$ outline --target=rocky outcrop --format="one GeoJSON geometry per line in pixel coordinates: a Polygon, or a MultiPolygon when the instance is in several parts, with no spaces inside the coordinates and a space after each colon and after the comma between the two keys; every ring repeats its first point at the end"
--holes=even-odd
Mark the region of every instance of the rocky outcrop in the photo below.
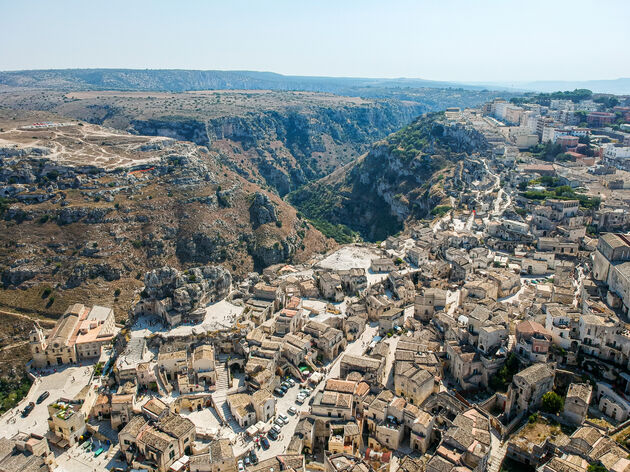
{"type": "Polygon", "coordinates": [[[189,262],[198,263],[221,262],[226,260],[230,246],[229,242],[219,234],[210,234],[198,231],[189,236],[181,235],[177,238],[176,254],[179,260],[185,263],[189,262]]]}
{"type": "Polygon", "coordinates": [[[250,252],[254,258],[257,267],[262,268],[285,261],[290,259],[297,249],[295,238],[288,238],[279,242],[277,241],[270,245],[266,244],[255,244],[250,248],[250,252]]]}
{"type": "Polygon", "coordinates": [[[70,276],[65,283],[65,288],[69,289],[78,287],[89,279],[94,279],[100,277],[109,282],[120,279],[121,275],[121,270],[106,263],[89,265],[84,263],[79,263],[74,268],[70,276]]]}
{"type": "Polygon", "coordinates": [[[97,208],[75,207],[67,207],[58,211],[57,216],[57,223],[60,225],[65,225],[84,220],[84,222],[93,224],[102,222],[107,214],[113,209],[109,208],[97,208]]]}
{"type": "Polygon", "coordinates": [[[227,296],[231,288],[232,279],[230,273],[225,269],[219,266],[208,266],[194,268],[181,272],[171,266],[165,266],[147,273],[144,278],[145,286],[142,296],[147,300],[159,300],[170,299],[170,305],[173,311],[180,314],[185,314],[198,308],[200,304],[219,301],[227,296]]]}
{"type": "Polygon", "coordinates": [[[254,196],[252,203],[249,209],[250,215],[250,220],[254,229],[255,229],[264,224],[269,223],[274,223],[278,221],[278,219],[275,205],[272,202],[269,197],[259,192],[257,192],[254,196]]]}
{"type": "Polygon", "coordinates": [[[17,286],[28,280],[33,278],[42,271],[42,267],[34,264],[25,264],[7,269],[2,272],[2,283],[6,286],[17,286]]]}

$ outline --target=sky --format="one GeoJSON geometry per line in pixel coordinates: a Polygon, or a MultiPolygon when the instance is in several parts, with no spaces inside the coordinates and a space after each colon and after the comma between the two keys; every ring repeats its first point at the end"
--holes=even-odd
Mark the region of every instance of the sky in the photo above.
{"type": "Polygon", "coordinates": [[[334,0],[228,0],[222,1],[204,0],[103,0],[99,1],[33,0],[24,1],[0,0],[0,70],[64,68],[97,68],[258,70],[294,75],[365,77],[402,77],[465,82],[518,82],[538,80],[582,80],[630,77],[630,0],[334,0]]]}

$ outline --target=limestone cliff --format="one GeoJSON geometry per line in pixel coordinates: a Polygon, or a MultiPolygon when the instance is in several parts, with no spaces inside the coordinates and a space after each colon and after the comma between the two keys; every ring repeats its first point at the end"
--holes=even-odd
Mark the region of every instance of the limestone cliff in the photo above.
{"type": "Polygon", "coordinates": [[[232,115],[206,119],[188,119],[168,118],[141,120],[137,119],[130,122],[130,130],[139,134],[165,136],[194,142],[219,151],[228,165],[234,170],[250,180],[268,185],[273,188],[282,196],[308,182],[326,175],[364,152],[370,144],[405,125],[425,109],[420,104],[407,104],[390,101],[381,101],[341,107],[296,107],[280,110],[260,110],[236,116],[232,115]]]}
{"type": "Polygon", "coordinates": [[[316,224],[323,221],[334,224],[342,224],[360,233],[363,238],[370,240],[380,240],[401,230],[406,221],[429,217],[432,209],[441,204],[449,204],[449,196],[456,195],[462,184],[460,171],[463,162],[475,152],[484,152],[488,146],[481,134],[461,124],[447,122],[442,114],[430,114],[420,117],[408,126],[377,143],[362,157],[321,180],[314,182],[291,194],[288,199],[316,224]]]}

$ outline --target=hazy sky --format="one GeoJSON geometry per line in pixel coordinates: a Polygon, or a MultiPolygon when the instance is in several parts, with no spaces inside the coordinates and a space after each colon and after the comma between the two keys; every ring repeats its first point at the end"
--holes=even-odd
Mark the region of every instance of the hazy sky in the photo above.
{"type": "Polygon", "coordinates": [[[245,69],[301,75],[380,77],[412,77],[440,80],[467,81],[498,81],[610,79],[630,76],[630,0],[381,0],[375,1],[329,0],[251,0],[200,1],[92,0],[71,1],[59,0],[0,0],[0,70],[103,67],[124,68],[245,69]]]}

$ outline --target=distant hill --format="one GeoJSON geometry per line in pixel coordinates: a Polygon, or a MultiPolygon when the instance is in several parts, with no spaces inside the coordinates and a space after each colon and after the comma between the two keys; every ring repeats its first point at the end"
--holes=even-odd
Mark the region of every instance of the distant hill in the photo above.
{"type": "Polygon", "coordinates": [[[7,86],[64,90],[88,90],[167,91],[174,92],[215,89],[240,89],[257,90],[261,89],[280,90],[298,90],[318,92],[327,92],[346,95],[361,89],[374,88],[451,88],[471,90],[484,90],[484,86],[460,84],[419,79],[406,79],[345,78],[329,77],[290,76],[267,72],[243,71],[193,70],[87,69],[68,69],[64,70],[32,70],[0,72],[0,84],[7,86]]]}

